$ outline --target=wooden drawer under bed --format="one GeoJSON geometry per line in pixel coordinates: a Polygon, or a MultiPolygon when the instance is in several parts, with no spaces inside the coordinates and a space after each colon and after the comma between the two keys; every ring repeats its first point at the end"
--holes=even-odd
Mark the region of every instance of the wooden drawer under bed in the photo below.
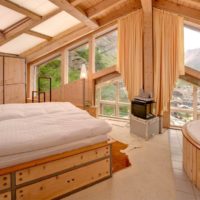
{"type": "Polygon", "coordinates": [[[5,193],[1,193],[0,196],[0,200],[11,200],[11,192],[3,192],[5,193]]]}
{"type": "Polygon", "coordinates": [[[0,191],[2,191],[10,188],[11,186],[11,179],[10,174],[8,174],[0,176],[0,191]]]}
{"type": "Polygon", "coordinates": [[[109,146],[105,146],[94,150],[85,152],[75,155],[65,158],[40,165],[26,169],[22,170],[16,172],[16,185],[17,185],[31,181],[58,172],[72,168],[77,167],[90,162],[106,157],[110,155],[110,148],[109,146]]]}
{"type": "Polygon", "coordinates": [[[112,176],[111,157],[111,144],[105,142],[85,147],[60,154],[33,161],[12,167],[0,170],[0,200],[14,200],[18,199],[29,200],[47,200],[56,198],[60,199],[60,196],[67,195],[101,181],[108,178],[112,176]]]}
{"type": "Polygon", "coordinates": [[[105,159],[100,161],[99,161],[74,170],[69,172],[64,173],[60,175],[44,180],[37,183],[33,184],[17,189],[16,194],[16,198],[20,200],[25,200],[48,199],[52,199],[65,194],[71,192],[99,181],[106,178],[110,177],[110,161],[109,159],[105,159]]]}

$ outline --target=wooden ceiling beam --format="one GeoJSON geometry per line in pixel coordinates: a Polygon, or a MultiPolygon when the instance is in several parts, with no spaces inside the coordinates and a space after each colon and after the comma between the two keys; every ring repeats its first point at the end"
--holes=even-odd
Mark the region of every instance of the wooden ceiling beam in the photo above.
{"type": "Polygon", "coordinates": [[[80,25],[78,25],[75,27],[70,28],[70,30],[65,31],[65,34],[63,33],[60,34],[51,40],[52,41],[42,43],[31,49],[21,54],[21,56],[26,57],[27,61],[27,62],[31,62],[43,56],[56,50],[73,41],[78,39],[83,36],[91,32],[92,31],[91,28],[88,27],[82,24],[80,25]]]}
{"type": "Polygon", "coordinates": [[[85,1],[87,0],[70,0],[70,3],[74,6],[76,6],[85,1]]]}
{"type": "Polygon", "coordinates": [[[47,35],[43,34],[41,34],[41,33],[30,30],[29,30],[27,31],[26,32],[26,33],[31,35],[34,36],[44,39],[49,41],[50,40],[53,38],[47,35]]]}
{"type": "Polygon", "coordinates": [[[4,38],[5,37],[2,31],[0,31],[0,38],[4,38]]]}
{"type": "Polygon", "coordinates": [[[147,92],[151,94],[153,94],[153,13],[152,0],[141,0],[141,3],[144,15],[143,20],[144,18],[144,31],[143,29],[144,34],[143,39],[144,39],[143,46],[143,51],[144,57],[143,61],[144,77],[144,88],[145,92],[147,92]]]}
{"type": "MultiPolygon", "coordinates": [[[[20,56],[26,57],[26,58],[28,62],[32,62],[41,57],[58,49],[76,40],[81,38],[86,35],[92,32],[92,30],[88,27],[80,27],[80,25],[77,25],[76,29],[75,27],[70,30],[65,31],[65,33],[62,33],[51,40],[51,41],[40,44],[33,48],[21,54],[20,56]]],[[[103,26],[109,26],[109,24],[113,23],[118,19],[128,14],[129,13],[133,12],[133,11],[141,8],[141,4],[140,3],[140,7],[128,6],[124,8],[123,7],[123,12],[121,9],[116,12],[105,17],[101,20],[99,20],[100,25],[103,26]]]]}
{"type": "Polygon", "coordinates": [[[0,5],[2,5],[17,12],[22,14],[34,20],[41,20],[39,19],[43,18],[35,13],[31,12],[31,11],[16,4],[8,0],[0,0],[0,5]]]}
{"type": "Polygon", "coordinates": [[[0,37],[0,45],[2,45],[6,43],[14,38],[36,26],[46,20],[57,14],[62,10],[59,9],[54,11],[53,11],[45,16],[40,20],[36,21],[28,18],[21,23],[21,22],[16,23],[16,24],[11,27],[10,27],[4,31],[3,32],[3,33],[5,37],[6,38],[2,39],[0,37]]]}
{"type": "Polygon", "coordinates": [[[102,1],[96,5],[92,7],[87,9],[88,10],[85,10],[86,13],[89,18],[93,18],[111,9],[112,8],[114,7],[112,6],[116,6],[128,0],[105,0],[103,1],[102,1]]]}
{"type": "Polygon", "coordinates": [[[153,7],[175,13],[183,17],[184,17],[184,19],[195,23],[200,24],[200,17],[199,10],[198,10],[184,6],[180,4],[175,4],[177,3],[170,2],[166,0],[154,0],[153,3],[153,7]]]}
{"type": "Polygon", "coordinates": [[[136,10],[141,9],[141,4],[137,5],[135,5],[123,7],[122,9],[116,10],[116,12],[111,13],[102,18],[98,20],[98,22],[100,25],[101,26],[106,25],[104,24],[110,23],[130,13],[136,10]]]}
{"type": "Polygon", "coordinates": [[[73,6],[69,1],[65,0],[49,0],[56,5],[61,9],[65,11],[76,18],[80,21],[84,23],[87,26],[93,29],[95,29],[99,27],[99,26],[95,20],[93,20],[89,19],[85,13],[79,9],[73,6]]]}

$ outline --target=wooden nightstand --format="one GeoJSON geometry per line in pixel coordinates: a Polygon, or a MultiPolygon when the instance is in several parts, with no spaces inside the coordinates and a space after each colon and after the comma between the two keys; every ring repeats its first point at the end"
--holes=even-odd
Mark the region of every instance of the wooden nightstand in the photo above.
{"type": "Polygon", "coordinates": [[[97,107],[95,106],[89,106],[91,107],[86,107],[85,109],[91,116],[96,117],[97,117],[97,107]]]}

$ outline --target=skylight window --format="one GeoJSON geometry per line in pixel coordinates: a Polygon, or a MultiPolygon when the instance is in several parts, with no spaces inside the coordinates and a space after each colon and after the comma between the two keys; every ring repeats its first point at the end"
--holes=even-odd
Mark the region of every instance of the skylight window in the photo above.
{"type": "Polygon", "coordinates": [[[196,70],[200,71],[200,30],[194,29],[187,27],[185,27],[184,30],[184,37],[185,55],[185,65],[196,70]]]}
{"type": "Polygon", "coordinates": [[[4,30],[9,27],[26,17],[26,16],[21,14],[6,7],[0,5],[0,30],[4,30]]]}
{"type": "Polygon", "coordinates": [[[46,15],[51,12],[57,9],[58,7],[54,4],[52,3],[48,0],[9,0],[16,4],[29,10],[37,14],[42,16],[46,15]]]}
{"type": "Polygon", "coordinates": [[[63,11],[45,21],[33,28],[32,30],[49,36],[53,37],[62,32],[80,23],[80,21],[69,14],[67,12],[63,11]]]}
{"type": "Polygon", "coordinates": [[[46,40],[27,34],[23,34],[19,36],[10,41],[5,44],[1,46],[0,47],[0,52],[14,54],[20,54],[29,49],[39,44],[46,40]]]}

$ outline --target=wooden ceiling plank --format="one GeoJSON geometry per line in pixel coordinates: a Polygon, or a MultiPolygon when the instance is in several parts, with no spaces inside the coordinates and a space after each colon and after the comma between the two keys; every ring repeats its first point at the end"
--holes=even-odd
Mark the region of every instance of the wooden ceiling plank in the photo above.
{"type": "Polygon", "coordinates": [[[76,6],[85,1],[87,0],[71,0],[70,3],[74,6],[76,6]]]}
{"type": "Polygon", "coordinates": [[[62,10],[58,9],[54,11],[53,11],[45,16],[44,17],[43,16],[41,20],[37,21],[31,19],[27,19],[22,23],[18,24],[17,22],[17,25],[13,25],[13,29],[11,26],[8,30],[6,30],[3,32],[5,37],[5,39],[0,39],[0,45],[2,45],[16,37],[25,32],[29,30],[35,26],[36,26],[46,20],[57,14],[62,10]]]}
{"type": "Polygon", "coordinates": [[[27,31],[26,32],[26,33],[31,35],[34,36],[44,39],[49,41],[50,40],[53,38],[47,35],[43,34],[41,34],[41,33],[30,30],[29,30],[27,31]]]}
{"type": "Polygon", "coordinates": [[[4,38],[5,37],[2,31],[0,31],[0,38],[4,38]]]}
{"type": "Polygon", "coordinates": [[[29,17],[34,20],[40,20],[42,17],[31,11],[16,4],[8,0],[0,0],[0,5],[2,5],[17,12],[22,14],[28,17],[29,17]]]}
{"type": "Polygon", "coordinates": [[[95,20],[93,20],[89,19],[85,13],[79,9],[75,7],[69,2],[65,0],[49,0],[56,5],[61,9],[65,10],[65,11],[79,20],[85,24],[87,25],[85,26],[91,27],[89,28],[95,29],[99,27],[99,26],[95,20]]]}
{"type": "Polygon", "coordinates": [[[92,7],[87,9],[88,10],[85,10],[86,13],[89,18],[93,18],[111,9],[112,8],[114,7],[112,6],[116,6],[122,3],[128,1],[126,0],[106,0],[102,1],[96,5],[92,7]]]}
{"type": "Polygon", "coordinates": [[[113,13],[111,13],[102,18],[98,20],[98,22],[100,25],[101,26],[105,25],[106,24],[114,21],[132,12],[141,8],[141,4],[140,6],[136,7],[127,6],[122,9],[120,9],[113,13]]]}
{"type": "Polygon", "coordinates": [[[154,0],[153,3],[153,7],[175,13],[183,17],[184,17],[184,19],[195,23],[200,24],[200,17],[199,10],[198,10],[184,6],[180,4],[175,4],[177,3],[170,2],[166,0],[154,0]]]}

